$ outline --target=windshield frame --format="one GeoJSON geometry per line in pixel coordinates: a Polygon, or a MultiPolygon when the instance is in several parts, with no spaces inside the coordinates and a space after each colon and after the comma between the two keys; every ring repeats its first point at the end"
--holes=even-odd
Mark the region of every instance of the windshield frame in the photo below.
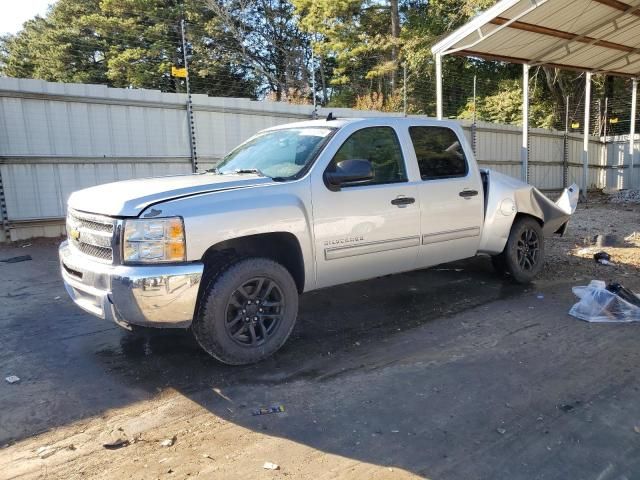
{"type": "Polygon", "coordinates": [[[229,174],[220,172],[219,168],[222,166],[226,159],[250,142],[261,136],[278,131],[289,130],[316,129],[321,128],[329,130],[329,132],[317,145],[313,154],[309,157],[309,161],[295,174],[287,177],[270,177],[263,173],[260,174],[266,178],[270,178],[275,181],[282,182],[297,180],[306,175],[314,164],[316,163],[317,159],[324,150],[329,142],[335,135],[339,129],[339,127],[328,125],[318,125],[296,126],[289,126],[291,127],[274,128],[261,131],[252,136],[237,146],[225,155],[218,166],[207,172],[217,172],[222,175],[229,174]]]}

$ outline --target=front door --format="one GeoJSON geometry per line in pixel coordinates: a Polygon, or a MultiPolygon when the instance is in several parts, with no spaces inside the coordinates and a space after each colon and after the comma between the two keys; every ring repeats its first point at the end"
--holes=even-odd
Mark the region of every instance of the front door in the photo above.
{"type": "Polygon", "coordinates": [[[364,279],[414,269],[420,243],[420,215],[417,186],[408,180],[404,156],[396,132],[392,127],[365,127],[351,134],[337,151],[326,169],[332,170],[338,162],[350,159],[366,159],[372,163],[375,177],[370,181],[344,186],[338,191],[332,191],[321,181],[314,181],[312,189],[317,276],[317,286],[321,287],[364,279]]]}

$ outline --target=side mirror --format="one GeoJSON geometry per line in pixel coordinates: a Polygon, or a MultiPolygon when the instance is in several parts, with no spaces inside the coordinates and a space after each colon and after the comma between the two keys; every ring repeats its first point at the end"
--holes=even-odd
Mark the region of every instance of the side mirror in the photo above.
{"type": "Polygon", "coordinates": [[[324,177],[327,186],[332,190],[339,190],[342,185],[355,184],[369,181],[374,178],[373,168],[370,161],[362,159],[351,159],[338,162],[334,172],[325,172],[324,177]]]}

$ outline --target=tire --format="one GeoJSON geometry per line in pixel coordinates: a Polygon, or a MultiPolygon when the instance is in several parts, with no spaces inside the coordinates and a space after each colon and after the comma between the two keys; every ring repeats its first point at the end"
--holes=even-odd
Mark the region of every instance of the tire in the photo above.
{"type": "Polygon", "coordinates": [[[504,271],[510,275],[515,282],[523,284],[530,283],[535,278],[542,268],[544,261],[544,237],[542,229],[538,221],[530,217],[520,217],[512,226],[504,251],[499,255],[492,259],[494,266],[497,270],[501,265],[504,265],[504,271]]]}
{"type": "Polygon", "coordinates": [[[272,355],[286,342],[295,324],[298,311],[298,291],[294,280],[288,270],[277,262],[264,258],[247,258],[233,262],[205,285],[197,314],[192,325],[192,331],[199,345],[209,354],[223,363],[234,365],[244,365],[258,362],[272,355]]]}

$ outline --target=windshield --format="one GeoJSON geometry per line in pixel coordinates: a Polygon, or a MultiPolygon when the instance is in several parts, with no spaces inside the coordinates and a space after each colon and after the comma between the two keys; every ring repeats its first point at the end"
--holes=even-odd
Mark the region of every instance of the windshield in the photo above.
{"type": "Polygon", "coordinates": [[[334,129],[332,128],[303,127],[277,130],[267,132],[257,135],[238,147],[226,156],[216,170],[220,174],[240,172],[247,173],[255,171],[266,176],[274,178],[288,178],[296,175],[313,160],[316,154],[334,129]]]}

